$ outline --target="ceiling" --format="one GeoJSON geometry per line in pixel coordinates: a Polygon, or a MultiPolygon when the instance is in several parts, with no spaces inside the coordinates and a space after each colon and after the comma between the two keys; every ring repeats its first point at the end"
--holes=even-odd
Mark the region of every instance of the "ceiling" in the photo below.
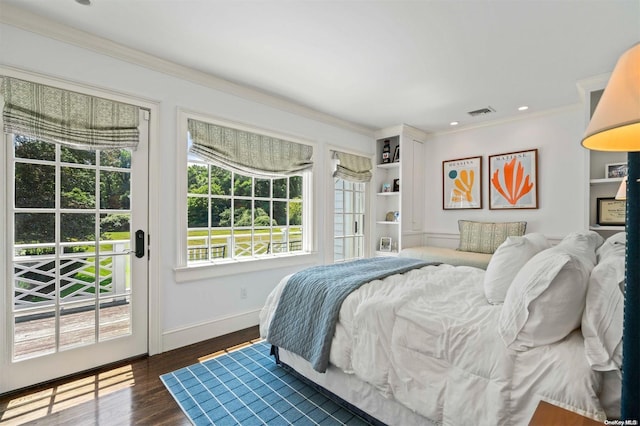
{"type": "Polygon", "coordinates": [[[450,1],[260,0],[91,0],[91,6],[83,6],[72,0],[0,0],[0,15],[3,6],[10,5],[155,56],[247,86],[371,129],[377,129],[403,123],[431,132],[450,131],[450,121],[459,121],[461,127],[572,105],[580,101],[576,83],[580,80],[611,72],[619,55],[640,40],[640,0],[571,1],[567,0],[450,1]],[[491,106],[495,113],[472,118],[467,112],[491,106]],[[517,107],[528,104],[529,111],[519,112],[517,107]]]}

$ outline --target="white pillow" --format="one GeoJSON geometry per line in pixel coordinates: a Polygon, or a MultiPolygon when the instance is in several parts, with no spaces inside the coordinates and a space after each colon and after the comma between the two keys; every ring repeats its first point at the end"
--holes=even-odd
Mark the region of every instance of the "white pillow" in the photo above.
{"type": "Polygon", "coordinates": [[[589,276],[595,262],[595,248],[604,241],[600,235],[593,235],[589,232],[572,234],[564,239],[556,246],[538,253],[525,264],[517,274],[507,292],[499,318],[498,331],[507,347],[516,350],[522,350],[559,341],[580,326],[585,304],[586,293],[589,276]]]}
{"type": "Polygon", "coordinates": [[[568,234],[556,247],[562,247],[563,249],[577,257],[580,261],[584,262],[588,267],[593,268],[597,262],[596,251],[603,244],[604,240],[601,235],[594,231],[585,231],[568,234]]]}
{"type": "Polygon", "coordinates": [[[617,256],[622,255],[624,258],[626,246],[626,232],[620,232],[613,235],[606,240],[605,239],[604,243],[596,250],[597,258],[599,262],[611,256],[617,256]]]}
{"type": "Polygon", "coordinates": [[[625,262],[624,253],[620,256],[612,255],[597,264],[591,273],[587,292],[585,309],[582,319],[582,331],[585,341],[585,352],[587,359],[593,370],[600,371],[618,370],[621,365],[622,347],[621,343],[622,337],[624,298],[621,287],[624,283],[625,275],[625,262]]]}
{"type": "Polygon", "coordinates": [[[550,247],[549,243],[544,235],[540,233],[530,233],[523,236],[510,236],[500,245],[492,256],[485,273],[484,278],[484,289],[485,295],[489,303],[494,304],[498,304],[503,303],[508,289],[519,270],[525,265],[528,260],[541,251],[550,247]]]}

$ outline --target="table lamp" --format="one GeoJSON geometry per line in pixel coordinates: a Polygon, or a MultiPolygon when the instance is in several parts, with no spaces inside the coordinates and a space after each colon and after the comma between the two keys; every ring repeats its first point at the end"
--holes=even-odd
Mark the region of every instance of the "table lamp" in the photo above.
{"type": "Polygon", "coordinates": [[[628,174],[626,182],[626,198],[627,202],[626,221],[625,294],[623,332],[621,415],[623,420],[640,421],[640,231],[639,227],[640,211],[640,60],[640,43],[636,43],[620,57],[586,130],[582,145],[591,150],[628,152],[628,174]]]}

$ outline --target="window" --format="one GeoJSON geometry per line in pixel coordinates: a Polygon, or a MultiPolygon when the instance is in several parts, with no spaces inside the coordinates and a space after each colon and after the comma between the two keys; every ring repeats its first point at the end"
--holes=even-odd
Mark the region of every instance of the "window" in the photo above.
{"type": "Polygon", "coordinates": [[[264,259],[291,254],[306,252],[310,242],[305,231],[305,212],[310,191],[312,146],[286,140],[273,136],[188,118],[188,152],[186,158],[186,257],[184,264],[188,266],[218,263],[232,259],[264,259]]]}
{"type": "Polygon", "coordinates": [[[364,236],[364,221],[366,201],[366,183],[360,182],[353,182],[338,178],[335,178],[334,195],[334,261],[337,262],[352,260],[364,257],[365,253],[364,236]]]}
{"type": "Polygon", "coordinates": [[[303,175],[279,178],[261,178],[244,175],[196,160],[191,160],[188,164],[187,172],[188,192],[188,230],[187,259],[189,263],[227,258],[237,258],[303,251],[302,218],[303,196],[303,175]]]}

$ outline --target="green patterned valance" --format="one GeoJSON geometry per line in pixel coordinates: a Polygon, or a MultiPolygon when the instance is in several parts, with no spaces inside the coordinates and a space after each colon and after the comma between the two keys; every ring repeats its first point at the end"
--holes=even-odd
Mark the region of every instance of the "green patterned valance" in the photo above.
{"type": "Polygon", "coordinates": [[[231,169],[240,173],[261,176],[284,176],[298,173],[312,168],[313,164],[311,158],[314,150],[312,146],[302,144],[272,137],[217,125],[196,120],[188,119],[188,128],[192,141],[190,151],[212,164],[231,169]]]}
{"type": "Polygon", "coordinates": [[[336,151],[334,151],[334,157],[339,161],[332,176],[354,182],[369,182],[372,177],[372,163],[370,158],[352,154],[336,151]]]}
{"type": "Polygon", "coordinates": [[[139,140],[139,108],[135,106],[10,77],[2,77],[2,94],[4,98],[3,118],[4,132],[18,134],[44,141],[61,144],[75,148],[88,150],[118,148],[136,148],[139,140]]]}

